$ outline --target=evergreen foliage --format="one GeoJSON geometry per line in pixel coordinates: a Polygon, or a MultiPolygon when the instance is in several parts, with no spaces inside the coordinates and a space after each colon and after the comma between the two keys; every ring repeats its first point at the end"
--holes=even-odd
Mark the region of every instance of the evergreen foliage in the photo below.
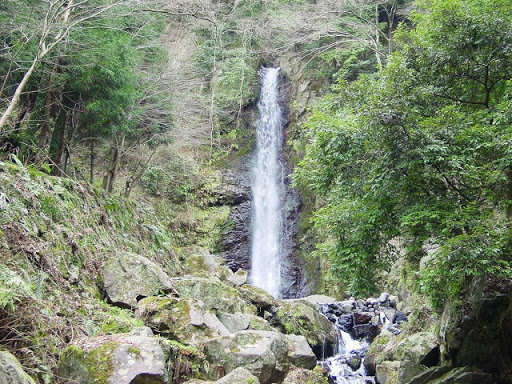
{"type": "Polygon", "coordinates": [[[406,243],[407,257],[417,264],[425,254],[424,245],[428,242],[437,246],[427,267],[420,272],[418,288],[431,297],[436,305],[441,305],[447,297],[458,293],[468,278],[481,273],[510,276],[512,182],[510,142],[511,128],[509,117],[512,46],[512,11],[507,1],[421,0],[413,17],[414,29],[402,26],[396,34],[397,51],[391,55],[386,66],[375,75],[365,75],[350,83],[339,81],[332,91],[314,110],[307,124],[310,140],[306,155],[295,175],[296,182],[307,186],[325,198],[323,206],[316,211],[314,223],[325,235],[317,250],[331,261],[333,275],[348,283],[348,290],[355,295],[371,293],[376,271],[389,264],[394,254],[389,245],[393,238],[399,237],[406,243]]]}

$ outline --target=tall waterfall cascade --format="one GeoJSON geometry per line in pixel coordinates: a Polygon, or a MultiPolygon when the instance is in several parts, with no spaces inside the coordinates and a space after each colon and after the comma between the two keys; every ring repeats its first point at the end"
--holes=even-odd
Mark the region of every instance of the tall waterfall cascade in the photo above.
{"type": "Polygon", "coordinates": [[[251,230],[252,234],[251,253],[251,265],[250,280],[252,284],[265,290],[276,298],[280,297],[282,285],[282,267],[284,223],[284,202],[285,194],[284,169],[281,158],[282,154],[284,115],[280,102],[279,85],[280,68],[264,67],[259,72],[261,87],[261,93],[258,105],[259,117],[256,125],[257,137],[255,160],[253,165],[251,185],[252,191],[252,219],[251,230]]]}

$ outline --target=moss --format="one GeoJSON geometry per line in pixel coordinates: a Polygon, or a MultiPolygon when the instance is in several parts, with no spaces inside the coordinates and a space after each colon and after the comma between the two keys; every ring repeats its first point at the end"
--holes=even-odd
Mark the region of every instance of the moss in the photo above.
{"type": "Polygon", "coordinates": [[[113,372],[113,368],[112,357],[115,350],[120,344],[114,341],[103,344],[98,348],[87,352],[76,346],[71,345],[61,354],[58,372],[60,376],[85,384],[109,384],[109,379],[113,372]]]}
{"type": "Polygon", "coordinates": [[[127,352],[130,354],[132,354],[138,357],[140,357],[141,353],[140,349],[136,348],[137,347],[129,346],[127,352]]]}

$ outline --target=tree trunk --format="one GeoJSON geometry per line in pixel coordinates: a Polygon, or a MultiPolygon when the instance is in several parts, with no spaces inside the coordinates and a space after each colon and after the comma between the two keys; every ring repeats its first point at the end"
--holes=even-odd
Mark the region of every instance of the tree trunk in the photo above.
{"type": "Polygon", "coordinates": [[[94,150],[94,138],[92,138],[90,142],[90,183],[93,184],[94,180],[94,159],[95,155],[94,150]]]}
{"type": "Polygon", "coordinates": [[[38,62],[39,62],[40,58],[36,55],[31,65],[23,77],[22,80],[17,87],[13,96],[6,110],[0,119],[0,134],[2,133],[6,124],[8,120],[18,103],[20,99],[21,95],[23,91],[34,71],[38,62]]]}
{"type": "Polygon", "coordinates": [[[116,142],[116,146],[111,147],[109,158],[110,156],[110,162],[103,179],[103,183],[102,187],[110,193],[113,191],[114,185],[117,175],[120,159],[120,154],[124,144],[125,137],[123,136],[120,143],[116,142]]]}

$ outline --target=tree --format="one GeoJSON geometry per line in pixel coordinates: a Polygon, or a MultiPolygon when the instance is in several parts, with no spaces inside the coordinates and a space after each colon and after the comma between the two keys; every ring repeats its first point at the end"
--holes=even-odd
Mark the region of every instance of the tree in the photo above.
{"type": "Polygon", "coordinates": [[[506,1],[425,0],[413,18],[415,29],[403,27],[395,37],[398,51],[391,55],[387,65],[376,75],[364,76],[350,84],[340,82],[334,91],[314,112],[308,123],[311,141],[295,179],[325,197],[325,204],[316,214],[317,227],[327,229],[327,234],[318,251],[330,257],[334,274],[350,282],[349,289],[354,293],[369,293],[375,272],[393,256],[393,251],[386,248],[393,237],[400,236],[406,244],[408,260],[416,264],[424,254],[423,247],[427,241],[438,245],[434,258],[422,273],[419,287],[439,306],[448,295],[457,294],[467,279],[476,274],[510,275],[511,234],[510,227],[510,168],[512,157],[509,149],[511,121],[503,116],[509,111],[510,70],[512,46],[512,12],[506,1]]]}
{"type": "Polygon", "coordinates": [[[37,47],[29,67],[27,68],[8,103],[7,107],[0,118],[0,134],[9,118],[18,104],[22,93],[27,85],[36,68],[47,55],[51,52],[62,42],[66,39],[71,31],[85,22],[98,16],[106,12],[110,9],[121,4],[121,2],[116,2],[105,5],[99,5],[95,2],[94,6],[84,7],[85,2],[72,0],[52,0],[39,4],[40,8],[37,12],[44,16],[38,22],[38,27],[33,36],[29,37],[27,42],[32,39],[37,39],[37,47]]]}

